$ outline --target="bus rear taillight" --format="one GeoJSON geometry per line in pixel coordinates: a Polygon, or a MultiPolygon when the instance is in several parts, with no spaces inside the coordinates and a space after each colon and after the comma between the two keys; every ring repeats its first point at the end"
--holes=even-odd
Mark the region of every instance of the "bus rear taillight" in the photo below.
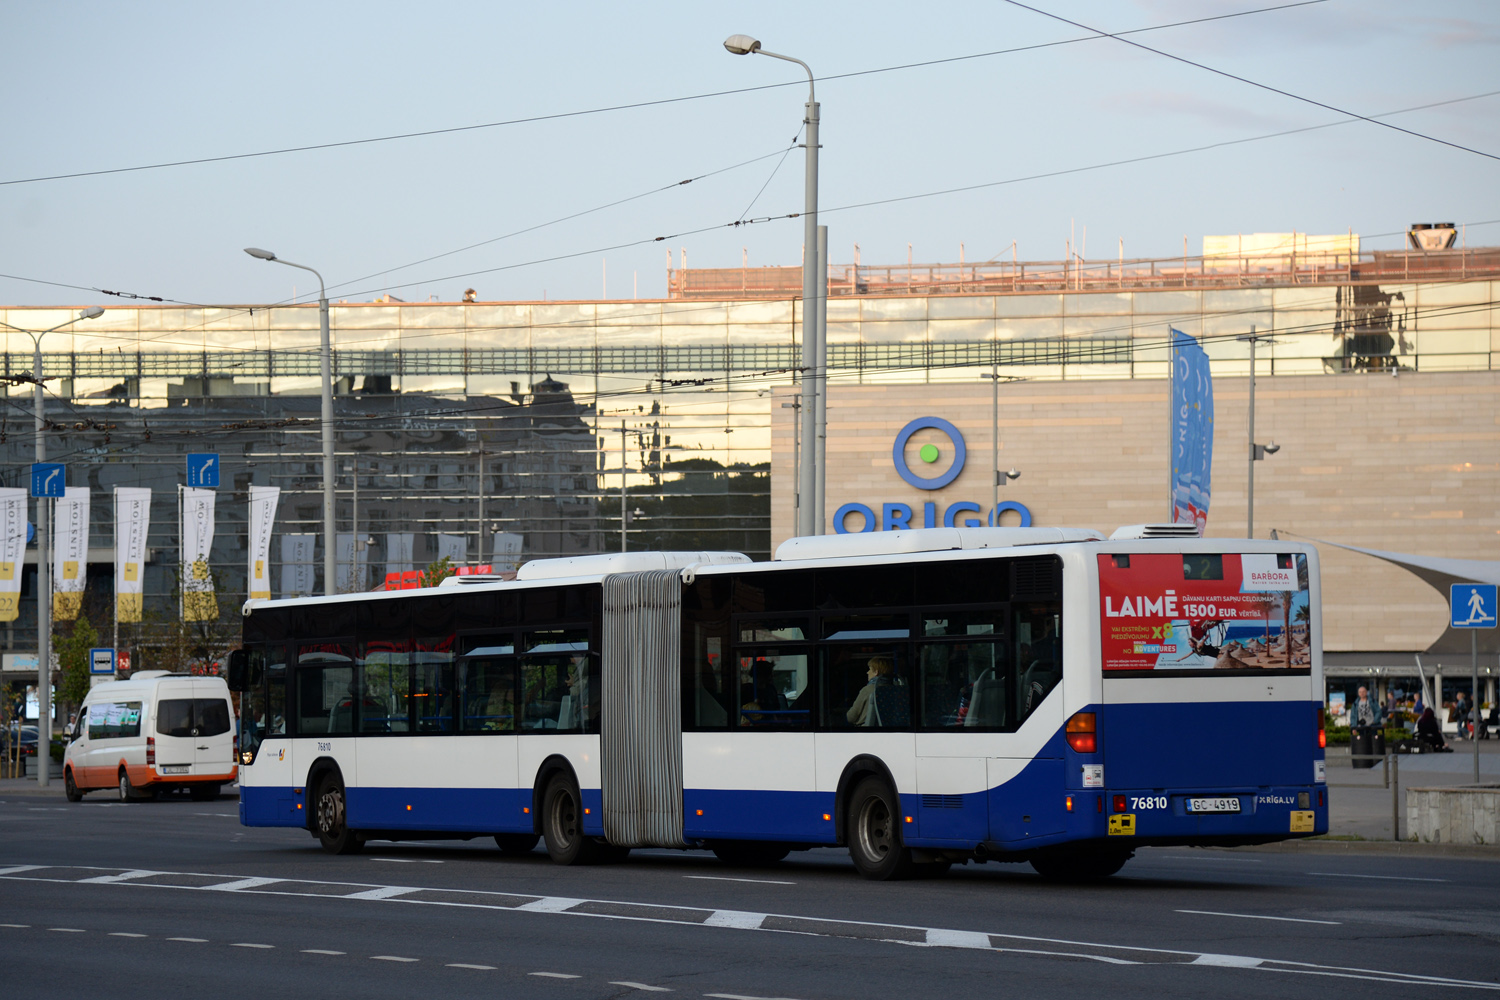
{"type": "Polygon", "coordinates": [[[1085,753],[1097,752],[1096,714],[1092,712],[1080,712],[1073,715],[1066,723],[1065,730],[1067,742],[1076,752],[1085,753]]]}
{"type": "Polygon", "coordinates": [[[1314,705],[1317,713],[1317,744],[1320,749],[1326,749],[1327,744],[1326,725],[1325,715],[1323,705],[1314,705]]]}

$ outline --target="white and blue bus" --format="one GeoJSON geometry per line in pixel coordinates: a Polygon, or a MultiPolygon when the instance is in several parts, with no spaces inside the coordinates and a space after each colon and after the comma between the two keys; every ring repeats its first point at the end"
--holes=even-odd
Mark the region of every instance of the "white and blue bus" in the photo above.
{"type": "Polygon", "coordinates": [[[1170,526],[1138,526],[1114,534],[1054,528],[949,528],[794,539],[763,564],[734,553],[638,553],[530,561],[512,581],[454,577],[431,589],[248,603],[242,649],[231,658],[231,686],[242,691],[241,823],[306,828],[332,853],[356,852],[368,840],[494,837],[502,852],[530,852],[539,841],[563,865],[618,859],[635,846],[708,849],[732,864],[772,864],[796,848],[845,846],[862,875],[880,879],[939,873],[956,861],[1026,861],[1048,878],[1083,879],[1113,875],[1140,845],[1250,845],[1327,832],[1317,551],[1281,541],[1183,538],[1170,526]]]}

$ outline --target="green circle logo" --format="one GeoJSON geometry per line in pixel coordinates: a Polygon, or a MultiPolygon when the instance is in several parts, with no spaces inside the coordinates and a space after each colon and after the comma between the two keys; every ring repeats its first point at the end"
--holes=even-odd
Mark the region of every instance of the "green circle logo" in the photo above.
{"type": "Polygon", "coordinates": [[[938,448],[932,444],[925,444],[920,448],[919,455],[920,459],[925,463],[931,464],[938,460],[940,453],[938,448]]]}

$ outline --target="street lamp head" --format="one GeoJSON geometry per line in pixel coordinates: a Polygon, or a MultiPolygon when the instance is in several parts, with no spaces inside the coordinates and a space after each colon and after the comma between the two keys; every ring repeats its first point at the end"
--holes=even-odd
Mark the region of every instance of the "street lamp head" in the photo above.
{"type": "Polygon", "coordinates": [[[1264,451],[1268,454],[1274,454],[1279,451],[1281,446],[1271,441],[1264,446],[1264,451]]]}
{"type": "Polygon", "coordinates": [[[92,319],[103,315],[104,311],[103,307],[93,306],[82,311],[78,319],[92,319]]]}
{"type": "Polygon", "coordinates": [[[258,259],[269,261],[277,261],[275,253],[262,249],[250,247],[244,248],[244,252],[258,259]]]}
{"type": "Polygon", "coordinates": [[[1019,478],[1021,474],[1019,470],[1013,468],[1008,470],[1006,474],[1007,478],[1014,480],[1019,478]]]}
{"type": "Polygon", "coordinates": [[[723,44],[726,50],[733,54],[740,55],[751,54],[757,52],[761,49],[761,42],[753,37],[742,34],[735,34],[726,39],[723,44]]]}

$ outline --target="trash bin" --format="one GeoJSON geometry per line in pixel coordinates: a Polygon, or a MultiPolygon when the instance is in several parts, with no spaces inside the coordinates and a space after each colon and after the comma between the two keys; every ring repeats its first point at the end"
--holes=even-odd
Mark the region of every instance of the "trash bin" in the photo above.
{"type": "MultiPolygon", "coordinates": [[[[1386,753],[1386,745],[1385,732],[1383,727],[1376,727],[1371,730],[1373,735],[1371,753],[1383,757],[1386,753]]],[[[1370,761],[1369,766],[1374,767],[1379,761],[1370,761]]]]}
{"type": "Polygon", "coordinates": [[[1356,769],[1368,769],[1374,767],[1376,762],[1372,759],[1367,759],[1373,752],[1375,730],[1371,727],[1357,726],[1351,728],[1350,737],[1350,747],[1352,759],[1352,767],[1356,769]]]}

